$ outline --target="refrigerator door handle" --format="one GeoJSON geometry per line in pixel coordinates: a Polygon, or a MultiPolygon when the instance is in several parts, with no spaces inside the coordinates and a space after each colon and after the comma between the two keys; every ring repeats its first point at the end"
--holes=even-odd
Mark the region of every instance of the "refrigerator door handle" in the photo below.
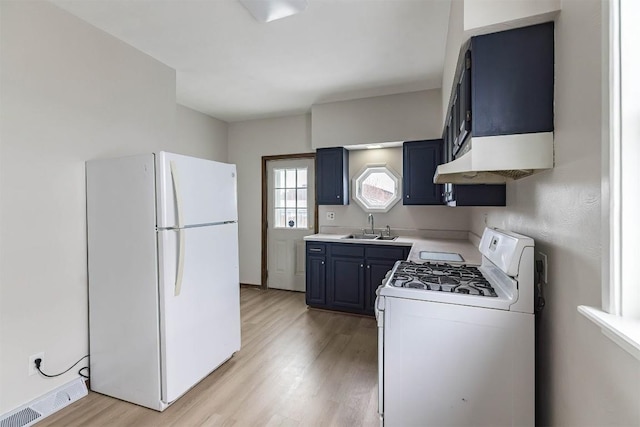
{"type": "Polygon", "coordinates": [[[184,229],[177,229],[178,237],[178,259],[176,279],[174,293],[175,296],[179,296],[181,291],[182,284],[184,271],[184,265],[185,243],[184,229]]]}
{"type": "Polygon", "coordinates": [[[184,234],[182,216],[182,205],[179,187],[179,180],[176,165],[174,161],[170,161],[170,166],[176,206],[177,220],[177,224],[178,228],[176,230],[178,234],[178,259],[176,279],[174,293],[175,297],[180,295],[184,270],[185,238],[184,234]]]}

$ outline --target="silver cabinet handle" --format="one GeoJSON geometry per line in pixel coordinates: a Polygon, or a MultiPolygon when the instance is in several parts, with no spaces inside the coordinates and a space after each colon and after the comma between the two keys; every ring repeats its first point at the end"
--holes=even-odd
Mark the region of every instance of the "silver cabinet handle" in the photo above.
{"type": "Polygon", "coordinates": [[[321,264],[324,265],[325,263],[326,262],[322,261],[321,264]]]}
{"type": "Polygon", "coordinates": [[[311,248],[310,247],[309,252],[320,252],[323,251],[319,248],[311,248]]]}
{"type": "Polygon", "coordinates": [[[360,267],[363,268],[363,264],[360,264],[360,267]]]}
{"type": "Polygon", "coordinates": [[[367,268],[370,269],[370,265],[367,265],[367,268]]]}
{"type": "Polygon", "coordinates": [[[406,198],[410,198],[410,197],[407,193],[406,198]]]}

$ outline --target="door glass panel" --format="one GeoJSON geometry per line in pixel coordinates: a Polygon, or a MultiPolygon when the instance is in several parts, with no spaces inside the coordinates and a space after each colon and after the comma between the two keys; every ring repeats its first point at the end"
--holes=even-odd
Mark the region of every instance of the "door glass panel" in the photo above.
{"type": "Polygon", "coordinates": [[[286,212],[286,226],[289,228],[297,228],[297,226],[296,209],[287,209],[286,212]]]}
{"type": "Polygon", "coordinates": [[[275,181],[274,179],[275,184],[275,188],[284,188],[285,186],[285,170],[283,169],[275,169],[274,171],[274,175],[275,181]]]}
{"type": "Polygon", "coordinates": [[[287,190],[281,189],[276,189],[275,192],[274,204],[275,208],[282,208],[286,207],[285,204],[285,191],[287,190]]]}
{"type": "Polygon", "coordinates": [[[275,228],[295,229],[308,227],[307,206],[307,167],[303,168],[274,169],[274,181],[275,185],[274,194],[274,202],[275,228]]]}
{"type": "Polygon", "coordinates": [[[295,188],[293,189],[286,189],[286,207],[289,208],[295,208],[296,206],[296,190],[295,188]]]}
{"type": "Polygon", "coordinates": [[[286,222],[285,209],[282,209],[276,208],[274,212],[275,223],[275,227],[282,228],[286,227],[286,222]]]}
{"type": "Polygon", "coordinates": [[[297,176],[296,169],[287,169],[286,172],[286,187],[289,188],[295,188],[296,186],[296,180],[297,176]]]}
{"type": "Polygon", "coordinates": [[[297,205],[302,208],[303,207],[307,205],[307,190],[305,189],[298,189],[297,192],[297,205]]]}
{"type": "Polygon", "coordinates": [[[297,169],[297,187],[300,188],[306,188],[307,186],[307,169],[305,168],[303,169],[297,169]]]}
{"type": "Polygon", "coordinates": [[[297,218],[298,228],[306,228],[308,223],[307,220],[307,210],[302,209],[298,209],[300,210],[297,210],[297,218]]]}

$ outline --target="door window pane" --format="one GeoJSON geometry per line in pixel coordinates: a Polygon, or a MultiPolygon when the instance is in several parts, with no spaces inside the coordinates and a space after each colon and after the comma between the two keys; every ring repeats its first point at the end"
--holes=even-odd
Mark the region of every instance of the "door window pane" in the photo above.
{"type": "Polygon", "coordinates": [[[296,169],[287,169],[286,172],[286,188],[295,188],[296,186],[296,178],[297,172],[296,174],[296,169]]]}
{"type": "Polygon", "coordinates": [[[298,169],[297,172],[297,187],[300,188],[306,188],[307,186],[307,169],[305,168],[303,169],[298,169]]]}
{"type": "Polygon", "coordinates": [[[308,223],[307,218],[307,210],[302,209],[298,209],[300,210],[297,210],[297,216],[298,228],[306,228],[308,223]]]}
{"type": "Polygon", "coordinates": [[[275,169],[274,172],[274,176],[275,188],[284,188],[285,186],[285,170],[283,169],[275,169]]]}
{"type": "Polygon", "coordinates": [[[304,228],[308,228],[309,223],[308,219],[307,180],[307,168],[291,168],[287,169],[274,169],[274,222],[276,228],[286,228],[291,229],[304,228]]]}
{"type": "Polygon", "coordinates": [[[297,192],[297,204],[300,208],[308,206],[307,205],[307,190],[305,189],[298,189],[297,192]]]}
{"type": "Polygon", "coordinates": [[[283,228],[286,226],[286,222],[285,218],[286,218],[284,209],[280,209],[276,208],[274,214],[275,223],[275,227],[279,228],[283,228]]]}
{"type": "Polygon", "coordinates": [[[293,189],[286,189],[286,207],[289,208],[296,208],[296,190],[295,188],[293,189]]]}
{"type": "Polygon", "coordinates": [[[282,208],[286,207],[285,202],[285,191],[287,190],[281,189],[275,189],[274,207],[277,208],[282,208]]]}

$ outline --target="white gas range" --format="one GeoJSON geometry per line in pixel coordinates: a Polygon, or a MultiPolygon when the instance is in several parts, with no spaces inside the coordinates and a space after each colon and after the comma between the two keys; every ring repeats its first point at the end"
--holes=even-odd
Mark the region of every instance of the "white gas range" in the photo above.
{"type": "Polygon", "coordinates": [[[502,230],[485,228],[479,247],[483,265],[475,266],[398,261],[377,293],[376,316],[378,322],[379,406],[381,426],[481,426],[534,425],[534,243],[531,238],[502,230]]]}

